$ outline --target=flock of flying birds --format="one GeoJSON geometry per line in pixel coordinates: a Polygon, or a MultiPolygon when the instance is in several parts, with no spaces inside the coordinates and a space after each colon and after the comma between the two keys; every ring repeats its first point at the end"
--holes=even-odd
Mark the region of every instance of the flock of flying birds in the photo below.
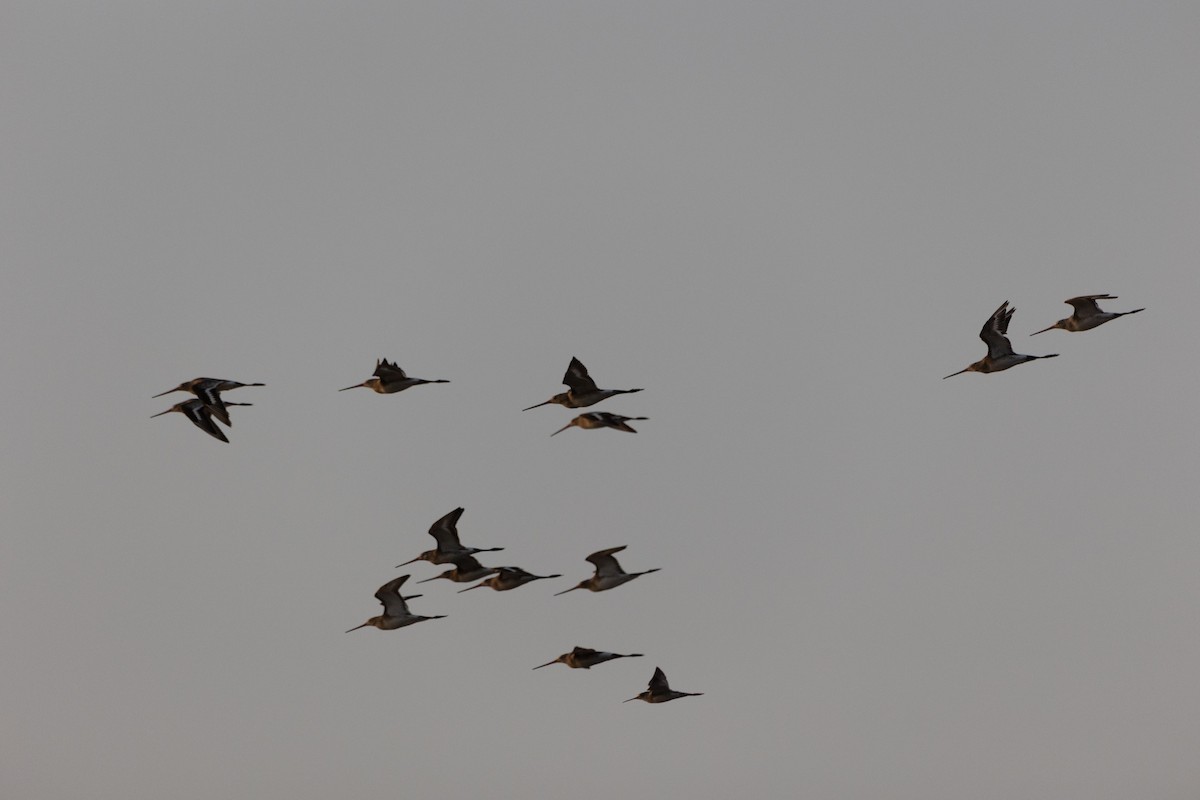
{"type": "MultiPolygon", "coordinates": [[[[459,593],[485,587],[506,592],[537,580],[560,578],[561,574],[537,575],[515,566],[485,567],[474,557],[479,553],[503,550],[499,547],[477,548],[462,545],[456,527],[465,508],[459,507],[435,522],[429,530],[437,546],[396,567],[422,561],[453,568],[418,583],[443,579],[457,583],[478,582],[459,593]]],[[[238,388],[265,384],[196,377],[154,397],[185,390],[196,396],[153,416],[179,411],[203,431],[226,443],[228,439],[216,422],[232,426],[228,407],[252,405],[225,401],[220,393],[238,388]]],[[[945,378],[968,372],[997,373],[1028,361],[1055,357],[1059,354],[1031,355],[1015,353],[1006,333],[1015,310],[1005,301],[989,318],[979,334],[989,351],[984,358],[945,378]]],[[[366,627],[393,630],[446,615],[413,615],[406,602],[423,595],[404,595],[401,590],[411,576],[407,573],[384,584],[374,593],[384,612],[346,632],[366,627]]],[[[616,395],[635,393],[643,389],[599,389],[583,364],[573,357],[562,381],[569,389],[523,411],[552,404],[574,409],[591,406],[616,395]]],[[[619,546],[594,552],[585,559],[594,566],[594,575],[555,596],[579,589],[597,592],[612,589],[659,568],[630,573],[624,571],[614,556],[627,546],[619,546]]],[[[1090,330],[1116,318],[1142,311],[1104,312],[1096,301],[1118,299],[1108,293],[1075,297],[1064,301],[1074,307],[1074,314],[1030,335],[1058,329],[1074,332],[1090,330]]],[[[396,393],[420,384],[449,383],[443,379],[431,380],[409,377],[396,363],[379,360],[371,378],[338,391],[364,387],[382,394],[396,393]]],[[[578,647],[533,670],[559,663],[582,670],[614,659],[640,657],[641,653],[623,654],[578,647]]],[[[627,423],[646,419],[605,412],[587,412],[577,416],[550,436],[575,426],[584,429],[607,428],[636,433],[627,423]]],[[[624,702],[640,699],[653,704],[701,694],[672,690],[662,669],[656,668],[647,690],[624,702]]]]}
{"type": "MultiPolygon", "coordinates": [[[[1002,371],[1031,360],[1057,357],[1059,354],[1029,355],[1015,353],[1007,336],[1008,327],[1016,308],[1008,308],[1007,300],[991,316],[981,330],[980,337],[988,347],[988,353],[984,358],[945,378],[968,372],[988,373],[1002,371]]],[[[1090,330],[1119,317],[1146,310],[1142,308],[1124,312],[1103,312],[1096,301],[1118,299],[1110,294],[1096,294],[1076,297],[1063,301],[1073,307],[1074,313],[1069,317],[1060,320],[1053,325],[1031,334],[1035,335],[1056,329],[1076,332],[1090,330]]]]}
{"type": "MultiPolygon", "coordinates": [[[[422,561],[453,568],[418,583],[443,579],[458,583],[479,581],[459,593],[487,586],[496,591],[509,591],[536,580],[560,578],[561,574],[536,575],[516,566],[486,567],[474,557],[479,553],[503,550],[499,547],[477,548],[462,545],[456,526],[465,509],[460,506],[433,523],[429,530],[437,545],[395,568],[422,561]]],[[[177,391],[191,391],[195,396],[153,416],[179,411],[203,431],[226,443],[228,439],[215,421],[231,427],[228,407],[252,405],[225,401],[220,393],[245,386],[264,386],[214,378],[194,378],[154,397],[177,391]]],[[[446,615],[425,616],[411,613],[407,602],[423,595],[403,595],[402,588],[411,576],[406,574],[388,581],[374,593],[384,611],[346,633],[370,626],[382,630],[393,630],[446,615]]],[[[523,411],[554,403],[572,409],[590,406],[616,395],[634,393],[643,389],[599,389],[582,363],[573,357],[562,381],[569,389],[523,411]]],[[[594,566],[594,574],[555,596],[579,589],[600,592],[620,586],[640,576],[659,571],[659,567],[639,572],[626,572],[614,556],[627,548],[623,545],[594,552],[585,559],[594,566]]],[[[364,387],[382,394],[393,394],[417,385],[449,381],[411,378],[396,363],[379,360],[371,378],[338,391],[364,387]]],[[[623,654],[578,647],[533,670],[559,663],[584,669],[619,658],[643,657],[641,653],[623,654]]],[[[576,417],[550,436],[572,427],[591,429],[607,427],[626,432],[637,433],[626,423],[648,418],[624,416],[608,412],[587,412],[576,417]]],[[[624,702],[640,699],[653,704],[701,694],[672,690],[663,671],[657,666],[646,691],[624,702]]]]}
{"type": "Polygon", "coordinates": [[[228,439],[222,430],[213,421],[218,420],[228,427],[233,427],[227,406],[248,406],[253,404],[224,401],[219,393],[246,386],[262,386],[266,384],[258,383],[245,384],[235,381],[202,377],[183,382],[173,389],[158,394],[153,397],[159,397],[178,391],[192,392],[196,397],[176,404],[164,411],[152,416],[152,418],[174,412],[182,413],[199,428],[219,440],[228,443],[228,439]]]}

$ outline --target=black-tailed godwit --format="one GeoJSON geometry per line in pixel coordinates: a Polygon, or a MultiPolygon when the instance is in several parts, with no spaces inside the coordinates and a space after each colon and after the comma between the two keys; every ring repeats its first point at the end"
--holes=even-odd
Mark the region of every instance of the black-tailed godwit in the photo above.
{"type": "MultiPolygon", "coordinates": [[[[175,412],[181,413],[199,428],[220,441],[228,443],[229,441],[224,433],[214,421],[215,410],[198,397],[175,404],[170,408],[151,417],[152,418],[175,412]]],[[[250,406],[250,403],[226,402],[224,406],[250,406]]]]}
{"type": "Polygon", "coordinates": [[[569,408],[587,407],[613,396],[620,394],[640,392],[640,388],[625,390],[600,390],[590,377],[586,368],[577,358],[573,357],[565,374],[562,382],[570,388],[568,392],[557,394],[545,402],[523,409],[527,410],[549,404],[557,404],[569,408]]]}
{"type": "Polygon", "coordinates": [[[655,568],[641,572],[627,573],[623,570],[613,554],[623,551],[628,546],[618,546],[593,553],[585,559],[595,566],[595,573],[592,577],[582,581],[574,587],[555,594],[557,596],[578,589],[586,589],[593,592],[604,591],[624,584],[642,575],[659,571],[662,568],[655,568]]]}
{"type": "Polygon", "coordinates": [[[623,702],[629,702],[635,700],[642,700],[649,703],[661,703],[688,696],[700,696],[704,693],[683,692],[672,690],[669,685],[665,673],[658,666],[649,682],[648,689],[638,695],[623,702]]]}
{"type": "Polygon", "coordinates": [[[1053,325],[1029,335],[1034,335],[1054,329],[1061,329],[1072,332],[1076,332],[1090,330],[1119,317],[1140,312],[1146,309],[1141,308],[1125,312],[1104,312],[1098,306],[1097,301],[1115,299],[1118,297],[1107,294],[1098,294],[1076,297],[1063,301],[1074,308],[1074,312],[1070,317],[1060,320],[1053,325]]]}
{"type": "Polygon", "coordinates": [[[988,347],[988,354],[982,359],[957,372],[947,376],[943,379],[967,372],[991,373],[1008,369],[1019,364],[1038,359],[1057,357],[1058,353],[1039,356],[1019,354],[1014,353],[1009,339],[1005,336],[1012,316],[1015,312],[1015,308],[1009,309],[1007,300],[991,316],[981,330],[980,337],[988,347]]]}
{"type": "Polygon", "coordinates": [[[648,420],[648,417],[629,417],[607,412],[587,412],[572,419],[567,425],[551,434],[551,436],[556,435],[572,427],[578,427],[584,429],[591,429],[607,427],[626,432],[636,433],[637,431],[628,425],[628,421],[648,420]]]}
{"type": "Polygon", "coordinates": [[[595,665],[619,658],[642,657],[644,654],[622,654],[607,652],[576,646],[573,650],[558,657],[550,662],[531,668],[535,670],[558,663],[562,663],[573,669],[579,668],[588,669],[595,665]]]}
{"type": "Polygon", "coordinates": [[[454,568],[432,577],[416,582],[422,583],[440,579],[446,579],[458,583],[475,581],[489,576],[497,572],[499,568],[487,567],[482,566],[472,555],[462,555],[457,557],[454,568]]]}
{"type": "Polygon", "coordinates": [[[483,587],[489,587],[497,591],[510,591],[535,580],[559,578],[561,574],[556,574],[544,576],[535,575],[517,567],[506,566],[498,568],[492,576],[475,585],[459,591],[460,593],[483,587]]]}
{"type": "Polygon", "coordinates": [[[436,521],[429,529],[429,534],[435,538],[437,545],[435,549],[423,552],[417,557],[397,566],[397,568],[422,560],[435,564],[457,564],[462,558],[476,553],[497,551],[505,549],[500,547],[486,548],[472,548],[461,545],[456,526],[465,509],[460,506],[436,521]]]}
{"type": "Polygon", "coordinates": [[[346,631],[347,633],[370,625],[381,630],[393,630],[427,620],[443,618],[447,615],[424,616],[412,614],[409,610],[406,601],[422,595],[403,596],[398,592],[410,576],[403,575],[381,586],[374,596],[383,604],[384,613],[369,619],[361,625],[346,631]]]}
{"type": "Polygon", "coordinates": [[[361,383],[338,390],[341,391],[362,387],[369,388],[378,393],[386,394],[399,392],[416,385],[436,383],[449,383],[444,379],[431,380],[408,377],[404,370],[395,363],[384,360],[377,360],[377,365],[372,377],[361,383]]]}

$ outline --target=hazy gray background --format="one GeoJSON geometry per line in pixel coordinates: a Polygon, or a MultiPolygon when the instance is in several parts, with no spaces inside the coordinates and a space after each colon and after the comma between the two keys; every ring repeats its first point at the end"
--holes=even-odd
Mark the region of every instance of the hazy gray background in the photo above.
{"type": "MultiPolygon", "coordinates": [[[[1200,555],[1195,312],[1200,195],[1200,7],[1193,3],[824,3],[55,3],[5,2],[0,39],[5,413],[0,601],[0,790],[10,798],[417,797],[685,797],[1194,799],[1200,789],[1200,555]],[[430,543],[428,525],[460,504],[465,542],[507,547],[491,561],[565,576],[502,594],[429,583],[413,611],[450,617],[395,632],[342,632],[380,611],[371,594],[430,543]],[[573,412],[523,407],[550,397],[573,354],[608,388],[647,387],[597,408],[647,417],[638,434],[557,430],[573,412]],[[231,445],[213,441],[178,415],[148,419],[185,395],[149,396],[201,374],[269,384],[239,391],[231,445]],[[984,355],[976,331],[1007,298],[1017,352],[1063,355],[997,375],[939,379],[984,355]],[[1120,295],[1107,308],[1149,310],[1085,334],[1026,335],[1070,313],[1063,298],[1098,291],[1120,295]],[[585,554],[624,543],[627,569],[664,568],[614,592],[550,596],[590,574],[585,554]],[[380,356],[448,384],[388,396],[335,390],[366,379],[380,356]],[[529,669],[577,645],[648,655],[586,670],[529,669]],[[657,664],[678,688],[707,694],[667,705],[620,704],[643,689],[657,664]]],[[[443,569],[417,563],[413,581],[443,569]]]]}

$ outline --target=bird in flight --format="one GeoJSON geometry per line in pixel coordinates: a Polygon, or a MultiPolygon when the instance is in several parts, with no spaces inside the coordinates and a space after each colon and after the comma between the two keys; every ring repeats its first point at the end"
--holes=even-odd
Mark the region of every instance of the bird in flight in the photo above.
{"type": "Polygon", "coordinates": [[[1041,356],[1018,354],[1014,353],[1010,342],[1006,335],[1011,318],[1015,312],[1015,308],[1009,308],[1006,300],[991,316],[981,330],[980,337],[988,347],[988,354],[982,359],[955,373],[945,376],[946,378],[967,372],[991,373],[1005,370],[1022,363],[1037,359],[1057,357],[1058,353],[1041,356]]]}
{"type": "Polygon", "coordinates": [[[694,693],[671,690],[664,672],[657,667],[649,682],[648,689],[638,695],[623,702],[628,702],[639,699],[649,703],[661,703],[688,696],[699,696],[704,693],[694,693]]]}
{"type": "MultiPolygon", "coordinates": [[[[173,412],[181,413],[185,416],[199,428],[220,441],[228,443],[229,440],[214,420],[217,415],[215,409],[199,398],[194,398],[175,404],[170,408],[151,417],[153,418],[173,412]]],[[[225,406],[250,406],[250,403],[226,402],[222,407],[226,423],[228,426],[228,412],[225,406]]]]}
{"type": "Polygon", "coordinates": [[[384,614],[369,619],[361,625],[346,631],[347,633],[370,625],[381,630],[393,630],[423,621],[445,617],[445,615],[425,616],[415,615],[410,612],[406,601],[422,595],[402,596],[399,591],[410,575],[403,575],[386,583],[377,590],[375,596],[383,606],[384,614]]]}
{"type": "Polygon", "coordinates": [[[1119,317],[1140,312],[1146,309],[1142,308],[1124,312],[1103,312],[1097,304],[1098,300],[1118,299],[1110,294],[1097,294],[1076,297],[1063,301],[1074,308],[1074,313],[1070,316],[1060,320],[1053,325],[1029,335],[1034,335],[1055,329],[1061,329],[1072,332],[1076,332],[1090,330],[1119,317]]]}
{"type": "Polygon", "coordinates": [[[429,530],[429,534],[434,537],[438,545],[435,549],[426,551],[414,558],[397,566],[397,568],[422,560],[435,564],[458,564],[465,558],[480,552],[489,552],[503,550],[501,547],[485,548],[466,547],[461,544],[457,530],[457,522],[465,510],[462,506],[448,513],[434,523],[429,530]]]}
{"type": "Polygon", "coordinates": [[[475,585],[459,591],[460,593],[483,587],[489,587],[497,591],[509,591],[520,587],[535,580],[559,578],[560,574],[541,576],[530,573],[518,567],[507,566],[498,568],[493,575],[475,585]]]}
{"type": "Polygon", "coordinates": [[[587,407],[618,394],[633,393],[643,391],[639,388],[632,389],[600,390],[589,375],[587,369],[577,358],[573,357],[565,374],[562,382],[569,387],[569,391],[555,395],[545,402],[523,409],[527,410],[549,404],[557,404],[569,408],[587,407]]]}
{"type": "Polygon", "coordinates": [[[587,589],[593,592],[604,591],[624,584],[642,575],[659,571],[662,568],[655,568],[641,572],[633,573],[626,573],[621,567],[613,555],[626,549],[626,545],[595,552],[585,559],[595,566],[595,572],[592,577],[584,580],[572,588],[556,593],[555,597],[577,589],[587,589]]]}
{"type": "Polygon", "coordinates": [[[369,388],[378,393],[386,394],[399,392],[416,385],[435,383],[446,383],[450,381],[442,379],[430,380],[410,377],[394,362],[384,360],[377,360],[377,365],[372,377],[363,382],[338,390],[343,391],[355,388],[364,387],[369,388]]]}
{"type": "Polygon", "coordinates": [[[535,670],[558,663],[562,663],[573,669],[579,668],[588,669],[595,665],[619,658],[636,657],[642,657],[644,654],[621,654],[602,651],[577,646],[570,651],[547,663],[531,668],[535,670]]]}
{"type": "Polygon", "coordinates": [[[562,432],[571,427],[579,427],[583,429],[591,429],[608,427],[627,432],[634,433],[638,432],[626,423],[630,421],[648,420],[648,417],[629,417],[607,412],[587,412],[572,419],[567,425],[551,434],[552,436],[562,432]]]}

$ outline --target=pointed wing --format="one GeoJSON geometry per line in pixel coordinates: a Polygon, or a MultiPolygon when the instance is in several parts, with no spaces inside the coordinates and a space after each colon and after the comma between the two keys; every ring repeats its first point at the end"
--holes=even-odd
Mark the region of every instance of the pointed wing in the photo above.
{"type": "Polygon", "coordinates": [[[572,655],[579,659],[589,659],[599,654],[599,651],[592,649],[579,646],[575,646],[571,654],[572,655]]]}
{"type": "Polygon", "coordinates": [[[181,410],[197,427],[224,442],[228,443],[228,439],[213,420],[210,409],[199,399],[194,399],[181,404],[181,410]]]}
{"type": "Polygon", "coordinates": [[[209,409],[212,415],[227,426],[231,426],[231,422],[226,405],[220,396],[219,381],[212,381],[206,378],[205,381],[193,387],[193,391],[197,396],[209,409]]]}
{"type": "Polygon", "coordinates": [[[381,361],[377,361],[377,366],[373,374],[375,376],[386,382],[389,381],[403,380],[407,378],[406,372],[393,362],[389,363],[385,358],[381,361]]]}
{"type": "Polygon", "coordinates": [[[645,419],[625,416],[609,412],[594,412],[594,415],[600,419],[605,426],[622,431],[635,433],[638,432],[626,423],[630,420],[645,419]]]}
{"type": "Polygon", "coordinates": [[[459,519],[465,510],[463,507],[459,507],[438,520],[429,528],[429,534],[434,537],[437,542],[437,548],[439,552],[449,552],[462,549],[456,526],[459,519]]]}
{"type": "Polygon", "coordinates": [[[219,421],[227,427],[232,427],[232,423],[226,404],[222,402],[220,405],[207,405],[206,407],[209,411],[212,417],[219,421]]]}
{"type": "Polygon", "coordinates": [[[1013,354],[1012,345],[1005,336],[1007,329],[1015,308],[1009,309],[1007,300],[994,313],[980,331],[980,338],[987,344],[990,358],[995,359],[1013,354]]]}
{"type": "Polygon", "coordinates": [[[625,574],[613,554],[623,551],[628,546],[620,546],[596,552],[588,556],[586,560],[594,565],[596,569],[596,575],[605,577],[625,574]]]}
{"type": "Polygon", "coordinates": [[[665,691],[669,691],[670,689],[665,673],[657,666],[655,671],[649,682],[649,690],[652,692],[665,691]]]}
{"type": "Polygon", "coordinates": [[[597,391],[597,387],[595,383],[590,377],[587,369],[577,358],[573,357],[563,379],[563,383],[578,394],[585,394],[597,391]]]}
{"type": "Polygon", "coordinates": [[[1102,299],[1118,299],[1108,294],[1098,294],[1096,295],[1081,296],[1069,299],[1063,302],[1071,305],[1074,309],[1075,316],[1081,318],[1093,316],[1103,313],[1099,307],[1096,301],[1102,299]]]}
{"type": "Polygon", "coordinates": [[[403,575],[381,586],[375,596],[383,606],[385,614],[389,616],[406,616],[410,614],[406,603],[399,591],[402,586],[408,579],[410,575],[403,575]]]}

